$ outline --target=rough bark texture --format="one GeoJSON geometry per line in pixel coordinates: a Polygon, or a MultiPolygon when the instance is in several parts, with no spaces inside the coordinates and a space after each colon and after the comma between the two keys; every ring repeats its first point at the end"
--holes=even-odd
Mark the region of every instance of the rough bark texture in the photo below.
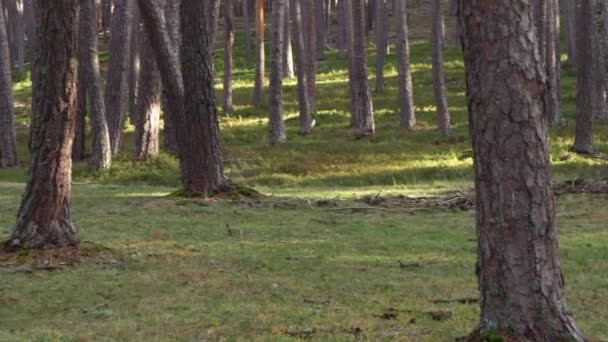
{"type": "Polygon", "coordinates": [[[8,39],[4,15],[0,12],[0,168],[5,167],[13,167],[18,165],[16,146],[16,138],[14,124],[13,97],[12,92],[11,62],[9,52],[8,39]]]}
{"type": "Polygon", "coordinates": [[[413,99],[413,90],[410,66],[410,57],[408,37],[407,10],[406,0],[395,0],[395,9],[397,36],[396,46],[397,50],[398,68],[399,97],[400,105],[400,127],[403,129],[411,129],[416,125],[416,120],[413,99]]]}
{"type": "Polygon", "coordinates": [[[84,49],[83,59],[81,62],[85,64],[83,68],[86,74],[88,97],[91,111],[90,112],[93,143],[92,144],[92,152],[91,169],[95,172],[109,168],[111,164],[112,155],[111,151],[109,134],[101,88],[101,79],[99,70],[97,28],[97,13],[95,4],[95,0],[84,0],[81,2],[80,25],[80,49],[84,49]]]}
{"type": "Polygon", "coordinates": [[[555,216],[554,199],[549,173],[548,123],[545,110],[546,79],[543,70],[544,61],[541,57],[535,39],[534,17],[531,0],[462,1],[461,19],[465,30],[465,58],[468,105],[472,138],[476,181],[478,253],[477,273],[479,281],[481,315],[477,333],[491,332],[510,336],[517,341],[583,341],[568,313],[564,295],[564,281],[558,255],[558,241],[554,220],[555,216]]]}
{"type": "Polygon", "coordinates": [[[138,102],[136,108],[137,112],[135,126],[133,153],[133,159],[143,161],[159,153],[159,127],[161,104],[161,83],[160,74],[152,48],[147,34],[143,34],[140,40],[141,68],[139,73],[138,90],[138,102]]]}
{"type": "Polygon", "coordinates": [[[367,64],[366,45],[366,39],[362,39],[365,35],[366,31],[365,12],[364,0],[354,0],[345,2],[346,13],[348,24],[347,28],[349,45],[349,74],[351,102],[351,122],[353,126],[355,137],[360,138],[369,135],[373,135],[375,132],[372,101],[368,83],[367,64]]]}
{"type": "MultiPolygon", "coordinates": [[[[176,57],[179,61],[179,54],[181,37],[180,32],[180,0],[174,0],[170,1],[165,1],[165,7],[164,12],[166,25],[172,47],[172,50],[176,57]]],[[[172,112],[167,98],[168,94],[164,86],[163,85],[162,98],[162,104],[164,127],[163,141],[164,145],[164,150],[174,154],[178,152],[177,136],[176,129],[175,116],[172,112]]]]}
{"type": "Polygon", "coordinates": [[[300,0],[293,0],[291,7],[291,13],[293,25],[291,30],[296,68],[297,80],[298,78],[297,90],[299,106],[300,135],[307,135],[312,133],[312,111],[310,106],[307,83],[308,85],[307,76],[304,64],[305,62],[305,49],[303,32],[302,27],[301,4],[300,0]]]}
{"type": "Polygon", "coordinates": [[[269,117],[269,143],[272,145],[284,143],[286,140],[285,126],[283,120],[283,101],[282,78],[282,65],[284,44],[284,40],[285,0],[273,0],[272,9],[272,33],[270,82],[269,117]]]}
{"type": "Polygon", "coordinates": [[[593,97],[593,63],[592,42],[592,22],[590,19],[592,15],[592,10],[591,1],[587,0],[577,0],[576,12],[577,57],[577,84],[576,107],[576,124],[574,150],[579,153],[590,154],[594,153],[593,138],[593,107],[592,103],[593,97]]]}
{"type": "Polygon", "coordinates": [[[18,214],[17,222],[10,239],[5,246],[7,250],[29,249],[44,249],[77,244],[79,239],[70,214],[71,178],[71,151],[74,132],[77,68],[78,23],[80,0],[62,0],[60,1],[36,1],[36,13],[39,24],[38,29],[39,50],[35,60],[38,65],[35,70],[41,74],[35,77],[33,97],[33,111],[30,144],[31,160],[27,184],[18,214]]]}
{"type": "Polygon", "coordinates": [[[114,0],[114,10],[111,21],[111,35],[109,49],[109,57],[108,68],[105,91],[105,107],[107,112],[107,116],[111,147],[113,155],[119,154],[127,107],[128,84],[129,54],[133,15],[133,10],[134,0],[114,0]]]}
{"type": "Polygon", "coordinates": [[[376,38],[376,92],[380,94],[384,92],[384,64],[387,53],[387,37],[388,33],[387,31],[388,27],[387,16],[386,0],[376,0],[376,38]]]}
{"type": "Polygon", "coordinates": [[[443,24],[440,2],[440,0],[431,0],[431,22],[432,26],[431,31],[431,46],[432,62],[433,84],[435,99],[437,110],[437,123],[439,131],[442,136],[448,136],[450,133],[450,116],[448,110],[447,93],[444,75],[443,58],[443,54],[442,50],[443,46],[442,28],[443,24]]]}
{"type": "Polygon", "coordinates": [[[233,57],[234,31],[232,16],[232,0],[224,0],[224,10],[225,32],[224,61],[223,103],[223,111],[230,114],[233,110],[232,83],[233,57]]]}
{"type": "Polygon", "coordinates": [[[254,107],[260,107],[263,105],[264,87],[265,60],[264,43],[264,0],[256,0],[256,15],[255,19],[256,39],[256,60],[255,77],[253,101],[254,107]]]}
{"type": "Polygon", "coordinates": [[[284,30],[283,34],[284,40],[282,78],[292,78],[295,76],[294,71],[294,63],[292,43],[291,34],[291,28],[290,11],[291,1],[298,1],[296,0],[285,0],[285,17],[283,29],[284,30]]]}

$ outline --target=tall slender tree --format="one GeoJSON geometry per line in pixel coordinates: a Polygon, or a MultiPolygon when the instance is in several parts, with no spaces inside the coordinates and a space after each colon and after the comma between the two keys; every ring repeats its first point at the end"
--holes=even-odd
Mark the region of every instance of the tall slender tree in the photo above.
{"type": "MultiPolygon", "coordinates": [[[[167,30],[172,47],[173,53],[178,55],[177,59],[179,60],[179,54],[181,37],[180,30],[180,6],[181,0],[173,0],[169,1],[165,1],[164,13],[167,30]]],[[[176,129],[175,116],[172,112],[167,97],[167,93],[163,85],[162,100],[162,104],[164,128],[163,140],[164,146],[164,150],[174,154],[178,152],[177,136],[176,129]]]]}
{"type": "Polygon", "coordinates": [[[299,110],[300,127],[299,132],[300,135],[307,135],[311,133],[313,128],[312,111],[310,107],[310,101],[308,93],[308,85],[306,67],[305,68],[306,53],[304,40],[302,20],[301,10],[302,8],[300,0],[293,0],[290,8],[293,25],[291,30],[295,61],[297,78],[298,82],[297,87],[299,110]]]}
{"type": "Polygon", "coordinates": [[[384,92],[384,64],[387,53],[388,41],[387,43],[388,35],[388,21],[386,0],[376,0],[376,30],[375,35],[376,33],[376,92],[380,94],[384,92]]]}
{"type": "Polygon", "coordinates": [[[308,53],[303,54],[305,58],[303,66],[307,75],[306,75],[308,99],[311,114],[316,112],[316,62],[317,56],[314,51],[317,51],[317,36],[316,31],[317,27],[316,22],[316,12],[315,8],[316,4],[316,0],[298,0],[300,2],[302,21],[302,25],[305,48],[308,53]]]}
{"type": "Polygon", "coordinates": [[[398,68],[399,97],[400,105],[400,127],[403,129],[411,129],[415,126],[416,122],[415,112],[413,100],[413,90],[410,63],[409,41],[408,36],[407,9],[406,0],[395,0],[395,11],[397,30],[397,39],[396,46],[397,50],[398,68]]]}
{"type": "Polygon", "coordinates": [[[325,60],[326,58],[325,54],[326,38],[326,34],[325,11],[324,9],[325,5],[325,0],[310,0],[315,1],[314,8],[315,27],[314,31],[316,35],[316,46],[317,60],[325,60]]]}
{"type": "Polygon", "coordinates": [[[482,1],[462,1],[461,19],[465,33],[464,49],[468,106],[470,117],[476,184],[478,253],[477,273],[479,282],[481,313],[476,334],[492,333],[505,335],[516,341],[584,341],[569,314],[564,295],[564,282],[558,252],[554,199],[549,173],[548,122],[544,106],[547,84],[535,32],[532,0],[497,0],[492,2],[482,1]],[[501,31],[500,39],[495,35],[501,31]]]}
{"type": "Polygon", "coordinates": [[[292,78],[295,76],[294,71],[294,62],[292,42],[291,35],[291,29],[290,10],[291,2],[297,0],[285,0],[285,17],[283,29],[284,29],[283,35],[284,39],[283,60],[283,65],[282,78],[292,78]]]}
{"type": "Polygon", "coordinates": [[[101,79],[98,60],[97,15],[95,0],[83,0],[81,4],[80,23],[80,49],[84,49],[83,60],[79,62],[85,63],[83,69],[86,74],[87,90],[91,110],[90,112],[93,142],[91,168],[95,172],[109,168],[111,164],[112,156],[110,145],[110,141],[105,109],[101,88],[101,79]]]}
{"type": "Polygon", "coordinates": [[[448,109],[447,92],[445,81],[443,61],[443,37],[442,33],[443,19],[440,0],[431,0],[431,46],[432,62],[433,84],[435,99],[437,110],[437,122],[440,134],[443,136],[449,136],[451,127],[450,124],[450,117],[448,109]]]}
{"type": "Polygon", "coordinates": [[[284,42],[284,38],[285,4],[285,0],[273,0],[272,7],[272,35],[271,58],[270,83],[269,116],[269,142],[272,146],[286,141],[286,136],[285,127],[283,119],[283,110],[282,69],[284,42]]]}
{"type": "Polygon", "coordinates": [[[591,1],[587,0],[576,0],[576,33],[577,37],[576,42],[577,50],[576,54],[577,68],[576,120],[574,151],[584,154],[590,154],[594,153],[593,137],[593,104],[593,71],[592,32],[592,10],[591,1]]]}
{"type": "Polygon", "coordinates": [[[38,45],[35,71],[41,74],[32,78],[37,82],[33,85],[33,107],[30,144],[30,163],[26,188],[23,195],[17,218],[17,223],[5,247],[8,250],[31,249],[45,249],[76,244],[80,241],[71,217],[71,152],[74,131],[77,69],[78,23],[80,0],[59,0],[57,1],[35,1],[36,13],[39,25],[37,29],[38,45]]]}
{"type": "Polygon", "coordinates": [[[224,72],[223,95],[224,93],[223,102],[223,111],[230,114],[233,110],[232,83],[233,57],[234,33],[232,9],[232,0],[224,0],[224,11],[225,33],[224,60],[224,72]]]}
{"type": "Polygon", "coordinates": [[[251,61],[251,29],[250,8],[250,4],[251,0],[242,0],[242,7],[244,27],[245,41],[245,54],[247,61],[251,61]]]}
{"type": "Polygon", "coordinates": [[[256,36],[256,58],[255,79],[253,101],[254,107],[260,107],[263,105],[264,87],[265,60],[264,37],[264,0],[256,0],[255,22],[256,36]]]}
{"type": "Polygon", "coordinates": [[[4,15],[0,12],[0,167],[12,167],[17,166],[18,162],[16,148],[16,139],[14,123],[13,97],[12,88],[11,65],[8,40],[4,15]]]}

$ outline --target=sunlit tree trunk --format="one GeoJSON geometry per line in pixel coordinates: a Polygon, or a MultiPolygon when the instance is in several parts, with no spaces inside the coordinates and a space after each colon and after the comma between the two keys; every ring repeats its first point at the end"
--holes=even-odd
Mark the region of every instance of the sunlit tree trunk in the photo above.
{"type": "Polygon", "coordinates": [[[285,17],[283,29],[284,30],[283,34],[285,45],[283,51],[283,65],[282,78],[293,78],[294,76],[293,51],[291,35],[291,29],[290,10],[291,2],[296,0],[285,0],[285,17]]]}
{"type": "Polygon", "coordinates": [[[416,125],[416,120],[413,99],[413,90],[410,63],[410,57],[408,37],[407,9],[406,0],[395,0],[395,11],[397,30],[397,39],[396,46],[397,50],[398,68],[399,97],[400,105],[400,127],[403,129],[411,129],[416,125]]]}
{"type": "Polygon", "coordinates": [[[75,118],[78,35],[79,0],[62,0],[60,1],[36,1],[36,12],[39,24],[37,34],[40,39],[36,61],[39,65],[34,68],[36,72],[45,74],[35,76],[30,145],[31,155],[28,180],[17,217],[17,223],[5,248],[9,250],[30,249],[45,249],[77,244],[80,240],[71,219],[70,199],[71,195],[71,155],[75,118]]]}
{"type": "Polygon", "coordinates": [[[282,67],[284,43],[284,38],[285,4],[285,0],[273,0],[272,7],[272,32],[270,81],[269,118],[269,142],[272,146],[286,141],[285,126],[283,120],[283,101],[282,78],[282,67]]]}
{"type": "Polygon", "coordinates": [[[442,50],[443,46],[442,29],[443,24],[440,2],[440,0],[431,0],[431,13],[432,17],[431,22],[431,38],[432,62],[433,84],[435,98],[435,102],[437,109],[437,122],[439,131],[442,136],[449,136],[451,128],[450,121],[450,116],[448,111],[447,92],[445,81],[443,61],[443,54],[442,50]]]}
{"type": "Polygon", "coordinates": [[[577,67],[577,83],[576,106],[576,123],[574,149],[577,153],[590,154],[594,153],[593,136],[593,87],[593,74],[594,70],[593,65],[592,38],[592,8],[590,0],[577,0],[576,13],[576,33],[577,37],[576,41],[577,49],[576,55],[577,67]]]}
{"type": "Polygon", "coordinates": [[[300,135],[309,135],[312,131],[312,112],[310,106],[310,102],[308,94],[308,84],[305,64],[305,49],[301,11],[301,0],[293,0],[290,10],[293,24],[291,29],[297,77],[298,81],[297,90],[299,106],[300,135]]]}
{"type": "Polygon", "coordinates": [[[255,19],[256,35],[256,60],[255,77],[253,101],[254,107],[260,107],[263,105],[264,87],[265,60],[264,43],[264,0],[256,0],[256,15],[255,19]]]}
{"type": "Polygon", "coordinates": [[[376,92],[380,94],[384,92],[384,64],[387,53],[387,48],[388,44],[387,39],[388,32],[387,31],[388,27],[387,18],[388,20],[386,4],[386,0],[376,0],[376,50],[376,92]]]}

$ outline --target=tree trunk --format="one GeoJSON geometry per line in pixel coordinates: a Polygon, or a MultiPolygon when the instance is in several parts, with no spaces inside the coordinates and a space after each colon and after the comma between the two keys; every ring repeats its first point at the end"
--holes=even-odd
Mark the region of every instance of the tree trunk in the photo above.
{"type": "MultiPolygon", "coordinates": [[[[166,25],[173,52],[178,55],[178,61],[179,59],[179,51],[181,43],[180,32],[180,6],[181,0],[174,0],[170,1],[165,1],[165,5],[164,12],[166,25]]],[[[163,114],[164,128],[163,142],[165,151],[176,154],[178,150],[175,116],[171,111],[167,97],[168,95],[163,84],[162,96],[161,101],[163,114]]]]}
{"type": "Polygon", "coordinates": [[[120,148],[126,115],[127,105],[128,86],[129,54],[133,16],[133,8],[134,0],[114,0],[114,10],[111,21],[111,35],[109,49],[109,55],[108,70],[105,91],[105,101],[112,154],[116,155],[120,152],[120,148]]]}
{"type": "Polygon", "coordinates": [[[608,105],[606,101],[606,92],[605,71],[608,60],[606,57],[608,46],[605,42],[608,38],[606,15],[604,12],[606,5],[606,0],[591,0],[592,4],[592,46],[597,47],[591,51],[593,60],[593,66],[594,70],[592,73],[593,82],[592,93],[593,98],[592,105],[593,119],[606,121],[608,117],[608,105]]]}
{"type": "Polygon", "coordinates": [[[13,54],[14,64],[20,74],[25,71],[25,30],[24,13],[23,0],[10,0],[9,21],[11,22],[12,30],[13,54]]]}
{"type": "Polygon", "coordinates": [[[348,44],[346,35],[347,35],[346,29],[347,21],[345,10],[345,6],[344,4],[345,0],[339,0],[338,7],[338,31],[337,38],[339,53],[340,58],[346,58],[346,52],[348,44]]]}
{"type": "Polygon", "coordinates": [[[36,60],[39,65],[34,69],[42,74],[34,77],[33,110],[30,145],[31,159],[27,184],[18,214],[17,223],[5,248],[9,250],[28,249],[45,249],[77,244],[79,239],[70,214],[71,178],[71,152],[74,131],[77,69],[78,29],[78,21],[80,0],[63,0],[61,1],[36,1],[36,13],[38,20],[39,51],[36,60]]]}
{"type": "MultiPolygon", "coordinates": [[[[85,68],[87,63],[81,62],[78,65],[77,87],[76,108],[76,114],[74,139],[72,147],[72,157],[73,161],[81,161],[85,159],[86,153],[86,127],[87,107],[88,103],[87,99],[88,93],[88,89],[87,74],[85,68]]],[[[78,56],[79,61],[84,61],[87,57],[87,53],[86,49],[79,49],[78,56]]]]}
{"type": "Polygon", "coordinates": [[[213,57],[215,51],[216,35],[220,16],[221,0],[207,0],[202,4],[206,11],[202,13],[207,13],[207,20],[205,24],[207,25],[207,33],[210,38],[208,41],[211,51],[213,57]]]}
{"type": "Polygon", "coordinates": [[[302,20],[302,25],[304,36],[305,51],[310,52],[304,54],[305,58],[304,62],[304,66],[306,74],[307,88],[309,106],[312,115],[316,110],[316,55],[315,53],[317,44],[315,6],[315,0],[299,0],[302,20]]]}
{"type": "Polygon", "coordinates": [[[561,64],[559,48],[559,19],[560,21],[558,0],[547,0],[547,19],[545,23],[546,45],[546,49],[545,60],[547,73],[548,83],[547,110],[549,121],[551,125],[561,122],[560,95],[561,64]]]}
{"type": "Polygon", "coordinates": [[[308,91],[308,84],[305,63],[305,50],[301,10],[302,8],[300,0],[293,0],[290,9],[293,23],[291,32],[293,45],[296,68],[296,72],[298,81],[297,88],[299,107],[300,135],[307,135],[311,133],[313,128],[312,119],[312,112],[310,106],[308,91]]]}
{"type": "Polygon", "coordinates": [[[461,20],[465,29],[465,59],[468,105],[472,138],[476,184],[478,252],[477,272],[481,299],[481,315],[476,334],[491,333],[506,335],[515,341],[583,341],[568,313],[564,295],[564,281],[559,260],[557,235],[554,222],[555,215],[554,198],[549,175],[549,149],[547,141],[548,123],[544,109],[547,84],[543,70],[544,62],[539,53],[535,35],[532,0],[498,0],[493,2],[477,1],[462,1],[461,20]],[[497,40],[495,32],[503,32],[497,40]]]}
{"type": "MultiPolygon", "coordinates": [[[[242,0],[243,14],[244,18],[243,19],[244,23],[245,45],[245,53],[247,61],[251,61],[251,22],[249,6],[250,6],[250,0],[242,0]]],[[[298,0],[293,0],[296,1],[298,0]]]]}
{"type": "Polygon", "coordinates": [[[4,15],[0,12],[0,168],[5,167],[14,167],[18,165],[16,146],[16,139],[14,123],[13,98],[12,91],[11,63],[4,15]]]}
{"type": "Polygon", "coordinates": [[[263,105],[264,87],[265,60],[264,43],[264,0],[256,0],[256,16],[255,20],[256,36],[256,58],[255,79],[253,101],[254,106],[259,108],[263,105]]]}
{"type": "Polygon", "coordinates": [[[224,0],[225,37],[224,58],[224,72],[223,95],[224,93],[223,102],[223,111],[230,114],[233,110],[232,81],[233,59],[234,31],[232,17],[232,0],[224,0]]]}
{"type": "Polygon", "coordinates": [[[269,119],[269,144],[274,145],[284,143],[286,140],[285,126],[283,120],[283,102],[282,79],[282,66],[284,42],[285,0],[274,0],[272,4],[272,35],[270,80],[269,119]]]}
{"type": "Polygon", "coordinates": [[[158,154],[159,150],[159,127],[161,103],[161,81],[159,72],[152,48],[147,34],[142,34],[140,41],[141,68],[139,74],[137,104],[136,108],[137,112],[135,126],[134,141],[133,160],[144,161],[158,154]]]}
{"type": "Polygon", "coordinates": [[[432,25],[431,32],[432,64],[433,84],[435,99],[437,110],[437,122],[440,134],[444,137],[450,135],[450,116],[448,111],[447,92],[445,83],[443,62],[442,41],[442,15],[441,11],[440,0],[431,0],[431,23],[432,25]]]}
{"type": "Polygon", "coordinates": [[[375,130],[373,116],[373,107],[368,84],[366,45],[365,33],[366,33],[365,11],[364,0],[345,1],[346,16],[348,21],[347,27],[349,46],[349,74],[352,118],[351,122],[353,125],[355,137],[360,138],[374,134],[375,130]]]}
{"type": "Polygon", "coordinates": [[[566,17],[566,26],[567,48],[568,63],[572,68],[576,68],[577,64],[577,51],[576,40],[578,36],[576,31],[577,27],[576,18],[576,0],[563,0],[566,17]]]}
{"type": "Polygon", "coordinates": [[[91,120],[93,142],[92,153],[91,167],[94,172],[110,168],[112,155],[110,145],[109,135],[103,99],[101,91],[101,84],[98,55],[97,22],[95,0],[83,0],[81,4],[80,23],[80,48],[85,50],[82,56],[85,58],[80,62],[86,64],[83,68],[86,74],[87,88],[91,110],[90,114],[91,120]]]}
{"type": "Polygon", "coordinates": [[[576,15],[577,52],[576,56],[577,64],[577,83],[576,106],[576,122],[574,152],[585,154],[590,154],[594,153],[593,138],[593,107],[592,103],[593,99],[593,71],[592,34],[592,22],[588,19],[592,17],[591,1],[587,0],[577,0],[576,15]]]}
{"type": "Polygon", "coordinates": [[[398,75],[400,110],[400,127],[403,129],[411,129],[415,126],[416,122],[415,112],[413,100],[413,90],[410,66],[410,57],[408,37],[407,9],[406,0],[396,0],[396,4],[395,13],[397,25],[397,43],[398,75]]]}
{"type": "Polygon", "coordinates": [[[140,13],[139,6],[134,6],[133,11],[133,19],[131,31],[131,38],[130,47],[128,84],[129,92],[129,117],[131,124],[135,125],[137,121],[137,112],[139,80],[139,75],[141,67],[141,61],[139,49],[142,32],[141,18],[140,13]]]}
{"type": "Polygon", "coordinates": [[[386,8],[386,0],[376,0],[376,76],[376,91],[378,94],[382,94],[384,90],[384,64],[387,53],[387,34],[388,25],[387,20],[388,18],[386,8]]]}
{"type": "Polygon", "coordinates": [[[316,46],[317,60],[325,60],[326,58],[325,54],[326,36],[326,26],[325,21],[324,0],[310,0],[315,2],[314,6],[315,14],[314,12],[315,22],[316,46]]]}
{"type": "Polygon", "coordinates": [[[284,44],[285,44],[283,51],[283,65],[282,78],[293,78],[294,74],[293,53],[291,35],[290,7],[291,6],[290,2],[298,0],[285,0],[285,17],[283,29],[284,44]]]}
{"type": "MultiPolygon", "coordinates": [[[[102,6],[102,16],[101,25],[102,25],[101,29],[105,37],[106,35],[107,38],[108,32],[111,26],[112,14],[112,4],[113,0],[101,0],[102,6]]],[[[95,26],[97,30],[97,22],[95,22],[95,26]]]]}

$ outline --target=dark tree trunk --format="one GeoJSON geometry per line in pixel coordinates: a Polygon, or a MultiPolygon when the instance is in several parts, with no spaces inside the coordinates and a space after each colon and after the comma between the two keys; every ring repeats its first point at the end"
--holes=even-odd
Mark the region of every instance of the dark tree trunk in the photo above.
{"type": "Polygon", "coordinates": [[[301,10],[302,24],[305,48],[308,53],[305,53],[304,68],[306,73],[307,89],[309,106],[312,115],[316,110],[316,54],[315,54],[317,43],[316,27],[315,2],[314,0],[299,0],[301,10]]]}
{"type": "Polygon", "coordinates": [[[182,183],[185,189],[191,193],[210,194],[225,190],[230,185],[223,173],[218,123],[213,86],[212,63],[208,32],[204,23],[205,18],[200,15],[204,5],[198,0],[182,0],[181,6],[182,58],[182,68],[185,72],[183,78],[179,69],[177,56],[172,53],[170,39],[164,27],[162,13],[156,0],[138,0],[142,14],[159,67],[172,113],[176,114],[177,132],[182,183]]]}
{"type": "Polygon", "coordinates": [[[253,101],[254,106],[259,108],[263,105],[264,89],[265,58],[264,45],[264,0],[256,0],[256,14],[255,18],[256,40],[256,58],[255,79],[253,101]]]}
{"type": "Polygon", "coordinates": [[[284,143],[286,140],[285,126],[283,120],[283,102],[282,79],[282,66],[284,43],[284,31],[285,11],[284,0],[273,0],[272,7],[272,33],[270,83],[269,116],[269,144],[274,145],[284,143]]]}
{"type": "Polygon", "coordinates": [[[10,239],[5,246],[7,250],[29,249],[45,249],[77,244],[79,239],[70,214],[71,178],[71,155],[76,111],[75,107],[76,95],[79,0],[63,0],[61,1],[36,1],[36,14],[39,24],[37,34],[39,41],[36,72],[44,72],[44,77],[40,75],[34,77],[33,110],[30,144],[31,159],[27,184],[18,214],[17,222],[10,239]]]}
{"type": "Polygon", "coordinates": [[[116,155],[120,152],[120,148],[126,115],[127,105],[128,87],[129,53],[133,16],[133,8],[134,0],[114,0],[114,10],[111,21],[111,35],[109,49],[109,55],[108,70],[105,91],[105,101],[112,154],[116,155]]]}
{"type": "Polygon", "coordinates": [[[384,64],[387,53],[387,27],[388,25],[387,20],[388,18],[386,8],[386,0],[376,0],[376,76],[376,92],[380,94],[384,92],[384,64]]]}
{"type": "Polygon", "coordinates": [[[230,114],[233,110],[232,81],[233,59],[234,31],[232,17],[232,0],[224,0],[225,37],[224,58],[224,64],[223,103],[223,111],[230,114]]]}
{"type": "MultiPolygon", "coordinates": [[[[176,154],[178,150],[175,116],[172,112],[167,98],[168,94],[164,86],[163,85],[162,98],[162,105],[164,126],[163,142],[165,151],[176,154]]],[[[177,55],[179,61],[180,37],[180,0],[174,0],[170,1],[165,1],[165,7],[164,12],[166,25],[173,51],[177,55]]]]}
{"type": "Polygon", "coordinates": [[[592,4],[592,46],[595,47],[592,51],[593,65],[592,80],[593,78],[592,97],[593,95],[592,105],[593,119],[606,121],[608,117],[608,105],[606,101],[606,90],[605,71],[607,63],[606,55],[608,47],[605,40],[608,39],[608,33],[605,28],[607,24],[605,10],[606,4],[606,0],[591,0],[592,4]]]}
{"type": "Polygon", "coordinates": [[[81,62],[85,64],[83,68],[86,74],[88,98],[91,110],[90,114],[93,140],[91,167],[94,172],[110,168],[112,155],[110,146],[110,142],[104,104],[101,89],[101,79],[99,70],[97,28],[96,24],[97,20],[95,0],[84,0],[81,2],[80,25],[80,49],[84,49],[83,58],[81,62]]]}
{"type": "Polygon", "coordinates": [[[13,167],[18,165],[16,146],[16,139],[14,123],[13,98],[12,91],[11,63],[4,15],[0,12],[0,168],[5,167],[13,167]]]}
{"type": "Polygon", "coordinates": [[[324,50],[325,50],[326,40],[326,30],[325,17],[324,4],[325,0],[310,0],[315,2],[314,8],[315,12],[314,14],[315,20],[316,46],[317,60],[325,60],[326,58],[324,50]]]}
{"type": "Polygon", "coordinates": [[[399,96],[400,106],[400,127],[403,129],[411,129],[416,125],[416,120],[413,99],[413,90],[410,66],[410,57],[408,37],[407,9],[406,0],[395,0],[395,13],[397,25],[397,40],[396,45],[397,49],[398,69],[399,96]]]}
{"type": "Polygon", "coordinates": [[[564,281],[558,255],[558,243],[554,220],[555,216],[554,199],[549,173],[548,123],[544,107],[547,84],[543,69],[545,61],[541,58],[536,41],[532,0],[498,0],[493,2],[479,1],[463,1],[461,15],[465,36],[464,50],[466,71],[468,105],[473,147],[475,176],[476,180],[478,255],[477,273],[479,281],[481,316],[476,333],[481,334],[489,332],[511,336],[514,341],[583,341],[568,313],[564,295],[564,281]],[[497,40],[495,32],[504,32],[497,40]]]}
{"type": "Polygon", "coordinates": [[[593,138],[593,107],[592,103],[593,97],[593,73],[592,32],[592,9],[590,0],[577,0],[576,13],[576,38],[577,51],[576,55],[577,65],[577,83],[576,106],[576,124],[574,150],[578,153],[586,154],[590,154],[594,153],[593,138]]]}
{"type": "Polygon", "coordinates": [[[448,110],[447,93],[444,75],[443,56],[442,47],[443,49],[442,27],[443,23],[440,2],[440,0],[431,0],[431,13],[432,17],[431,22],[432,26],[431,31],[432,65],[434,94],[437,110],[437,122],[439,131],[442,136],[448,136],[450,133],[450,116],[448,110]]]}
{"type": "Polygon", "coordinates": [[[346,58],[346,52],[348,48],[347,35],[346,29],[347,21],[344,4],[345,0],[339,0],[338,7],[338,29],[337,38],[339,53],[340,58],[346,58]]]}
{"type": "Polygon", "coordinates": [[[305,50],[301,10],[301,0],[293,0],[290,9],[293,23],[291,32],[292,34],[292,38],[298,83],[297,88],[299,107],[300,135],[307,135],[311,133],[313,128],[312,117],[308,92],[308,86],[307,75],[305,65],[305,50]]]}
{"type": "MultiPolygon", "coordinates": [[[[106,37],[111,26],[112,10],[112,0],[101,0],[102,6],[102,18],[101,23],[102,27],[101,28],[104,35],[106,37]]],[[[97,22],[95,22],[95,26],[97,30],[97,22]]]]}
{"type": "Polygon", "coordinates": [[[139,80],[139,75],[141,68],[141,61],[139,48],[142,34],[142,27],[139,6],[134,6],[133,11],[133,15],[131,31],[131,40],[129,50],[129,72],[128,76],[129,102],[129,117],[131,124],[135,125],[137,121],[137,112],[139,80]]]}
{"type": "Polygon", "coordinates": [[[137,104],[136,108],[137,112],[135,126],[133,154],[133,159],[143,161],[158,154],[159,150],[159,127],[161,103],[161,82],[160,75],[151,45],[147,34],[143,34],[140,40],[141,68],[139,74],[137,104]]]}
{"type": "Polygon", "coordinates": [[[349,73],[352,121],[355,137],[361,138],[375,133],[373,114],[373,107],[368,82],[367,66],[366,43],[365,34],[366,29],[364,0],[354,0],[345,2],[346,13],[348,24],[347,26],[349,46],[349,73]]]}
{"type": "Polygon", "coordinates": [[[567,47],[568,63],[572,68],[576,68],[577,64],[577,49],[576,42],[578,35],[576,31],[577,27],[576,18],[576,0],[563,0],[566,17],[566,27],[567,47]]]}
{"type": "Polygon", "coordinates": [[[14,65],[20,73],[25,72],[25,27],[23,7],[23,0],[9,0],[9,18],[12,28],[12,35],[13,49],[12,53],[14,61],[14,65]]]}
{"type": "Polygon", "coordinates": [[[207,14],[207,20],[205,24],[207,25],[207,33],[211,39],[207,40],[211,50],[212,57],[215,51],[216,35],[220,16],[221,0],[207,0],[202,4],[206,11],[202,12],[207,14]]]}
{"type": "MultiPolygon", "coordinates": [[[[245,38],[245,53],[247,61],[251,61],[251,22],[249,6],[250,6],[250,0],[242,0],[244,28],[245,38]]],[[[296,1],[298,0],[293,0],[296,1]]]]}
{"type": "Polygon", "coordinates": [[[291,32],[290,7],[292,1],[297,1],[298,0],[285,0],[285,17],[283,29],[284,30],[283,34],[284,40],[283,59],[282,78],[293,78],[294,76],[293,51],[292,47],[291,32]]]}

